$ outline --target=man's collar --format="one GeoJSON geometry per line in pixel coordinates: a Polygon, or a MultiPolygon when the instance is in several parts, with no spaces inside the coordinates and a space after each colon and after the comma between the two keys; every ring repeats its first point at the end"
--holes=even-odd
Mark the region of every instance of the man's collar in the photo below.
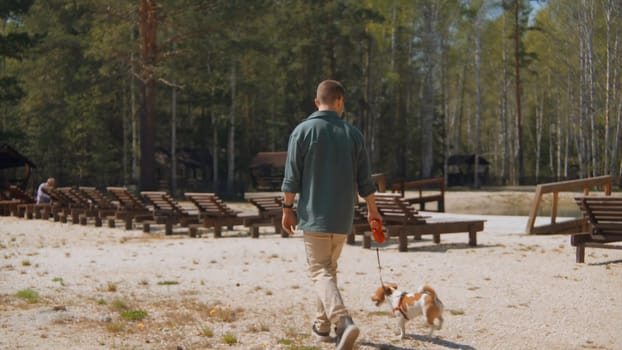
{"type": "Polygon", "coordinates": [[[332,110],[318,110],[310,115],[307,119],[319,118],[326,117],[334,117],[339,118],[339,116],[337,112],[332,110]]]}

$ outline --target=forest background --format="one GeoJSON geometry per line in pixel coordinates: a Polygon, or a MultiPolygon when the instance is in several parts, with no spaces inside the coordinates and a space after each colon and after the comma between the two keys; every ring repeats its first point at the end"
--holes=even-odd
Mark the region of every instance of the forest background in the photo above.
{"type": "MultiPolygon", "coordinates": [[[[341,80],[346,89],[346,119],[363,131],[374,171],[395,178],[416,179],[447,175],[447,159],[454,154],[476,154],[474,172],[481,172],[480,156],[490,162],[486,184],[515,185],[610,174],[619,179],[621,164],[620,146],[622,118],[622,4],[617,0],[433,0],[79,0],[1,0],[0,5],[0,143],[10,144],[37,164],[36,182],[53,175],[61,185],[128,185],[143,189],[163,188],[178,194],[187,189],[233,194],[249,188],[249,164],[258,151],[286,151],[289,132],[314,109],[313,99],[318,81],[329,78],[341,80]],[[200,170],[189,174],[177,161],[184,150],[200,170]],[[169,156],[169,169],[159,167],[157,157],[169,156]]],[[[475,176],[474,187],[482,185],[475,176]]]]}

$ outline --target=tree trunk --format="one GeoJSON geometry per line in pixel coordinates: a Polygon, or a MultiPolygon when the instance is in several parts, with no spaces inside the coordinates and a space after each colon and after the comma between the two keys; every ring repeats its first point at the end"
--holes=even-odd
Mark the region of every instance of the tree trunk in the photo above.
{"type": "Polygon", "coordinates": [[[480,134],[481,112],[481,83],[480,79],[481,73],[481,69],[480,65],[481,61],[481,20],[483,15],[483,5],[480,4],[476,14],[475,25],[475,53],[474,57],[475,71],[475,86],[476,90],[475,113],[475,142],[473,178],[473,187],[476,189],[480,188],[479,177],[479,158],[481,150],[480,134]]]}
{"type": "Polygon", "coordinates": [[[539,102],[538,95],[538,88],[534,89],[535,99],[535,105],[536,127],[536,150],[535,173],[535,179],[536,183],[539,183],[540,164],[541,154],[543,129],[544,99],[544,92],[542,92],[543,95],[541,100],[539,102]]]}
{"type": "Polygon", "coordinates": [[[140,13],[140,32],[142,41],[141,56],[143,86],[142,93],[143,93],[140,131],[141,129],[141,137],[140,141],[141,147],[140,168],[140,186],[141,190],[150,190],[155,189],[154,164],[155,166],[155,133],[154,116],[155,94],[155,84],[152,70],[156,63],[157,51],[157,33],[156,0],[141,0],[140,13]]]}
{"type": "Polygon", "coordinates": [[[501,51],[502,57],[502,76],[500,82],[501,99],[500,104],[500,141],[501,157],[502,155],[500,176],[503,185],[507,184],[508,176],[509,151],[508,147],[509,143],[508,111],[508,68],[507,70],[508,60],[506,49],[506,24],[505,20],[506,16],[501,17],[503,21],[502,28],[502,47],[501,51]]]}
{"type": "Polygon", "coordinates": [[[125,184],[128,182],[129,178],[128,166],[129,162],[129,149],[128,145],[129,131],[129,127],[128,104],[129,103],[127,83],[126,81],[121,81],[122,89],[122,96],[121,100],[122,108],[121,112],[122,116],[122,175],[123,183],[125,184]]]}
{"type": "Polygon", "coordinates": [[[234,189],[235,183],[235,128],[236,106],[236,94],[237,76],[237,72],[235,60],[232,60],[231,81],[231,101],[228,130],[227,161],[228,159],[227,176],[227,191],[229,195],[233,195],[235,193],[234,189]]]}
{"type": "Polygon", "coordinates": [[[515,152],[515,159],[517,170],[514,185],[520,185],[521,180],[523,177],[523,160],[522,141],[522,137],[521,91],[520,68],[520,44],[521,38],[519,16],[520,5],[520,0],[514,0],[515,14],[515,37],[514,35],[515,43],[515,82],[516,110],[515,143],[516,147],[515,152]]]}
{"type": "Polygon", "coordinates": [[[611,5],[613,6],[614,18],[615,19],[614,24],[615,31],[614,32],[612,61],[614,62],[613,66],[611,94],[611,99],[613,106],[613,110],[615,122],[615,131],[612,141],[611,151],[610,173],[617,178],[620,174],[619,169],[616,165],[619,155],[619,145],[621,116],[620,114],[622,110],[622,100],[621,98],[618,105],[615,101],[618,101],[618,89],[619,69],[618,71],[619,64],[616,58],[620,57],[619,47],[620,27],[620,21],[621,17],[620,8],[614,1],[611,5]]]}
{"type": "MultiPolygon", "coordinates": [[[[215,194],[219,192],[219,159],[220,149],[218,137],[218,123],[216,119],[216,114],[214,110],[210,108],[210,117],[212,129],[212,190],[215,194]]],[[[214,93],[212,90],[212,97],[214,97],[214,93]]]]}
{"type": "Polygon", "coordinates": [[[171,188],[171,194],[175,197],[177,190],[177,171],[176,148],[176,125],[177,103],[177,90],[175,86],[172,87],[171,126],[171,188]]]}
{"type": "Polygon", "coordinates": [[[435,36],[436,38],[435,28],[438,12],[435,5],[431,2],[424,2],[423,8],[424,24],[423,42],[424,58],[424,76],[422,98],[422,133],[421,137],[422,163],[421,175],[424,179],[432,177],[432,173],[434,161],[434,127],[436,96],[435,92],[434,75],[437,50],[435,36]]]}

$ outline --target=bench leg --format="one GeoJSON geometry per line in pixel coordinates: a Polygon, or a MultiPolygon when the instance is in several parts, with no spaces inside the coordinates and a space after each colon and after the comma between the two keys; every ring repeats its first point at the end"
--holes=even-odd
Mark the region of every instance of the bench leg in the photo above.
{"type": "Polygon", "coordinates": [[[222,236],[222,230],[221,226],[214,226],[214,238],[221,238],[222,236]]]}
{"type": "Polygon", "coordinates": [[[254,225],[250,227],[250,231],[252,239],[253,238],[259,238],[259,227],[254,225]]]}
{"type": "Polygon", "coordinates": [[[433,239],[434,243],[439,244],[440,244],[440,233],[434,233],[433,235],[433,239]]]}
{"type": "Polygon", "coordinates": [[[368,249],[372,248],[371,247],[371,233],[369,232],[364,232],[363,237],[363,248],[368,249]]]}
{"type": "Polygon", "coordinates": [[[79,214],[77,212],[73,211],[72,210],[71,215],[72,224],[78,224],[79,220],[79,214]]]}
{"type": "Polygon", "coordinates": [[[354,244],[355,244],[355,232],[353,231],[347,235],[347,238],[346,243],[351,245],[354,244]]]}
{"type": "Polygon", "coordinates": [[[193,238],[197,237],[197,235],[198,229],[195,227],[189,227],[189,236],[193,238]]]}
{"type": "Polygon", "coordinates": [[[95,227],[101,227],[102,225],[102,221],[101,217],[97,216],[94,217],[95,223],[95,227]]]}
{"type": "Polygon", "coordinates": [[[116,225],[115,220],[116,219],[108,219],[107,222],[107,226],[110,228],[115,228],[116,225]]]}
{"type": "Polygon", "coordinates": [[[125,221],[125,229],[127,230],[131,230],[132,228],[132,219],[130,218],[126,218],[125,221]]]}
{"type": "Polygon", "coordinates": [[[477,231],[473,230],[470,230],[469,233],[469,243],[468,241],[469,246],[476,246],[477,244],[477,240],[476,235],[477,237],[477,231]]]}
{"type": "Polygon", "coordinates": [[[173,224],[170,222],[166,222],[165,225],[165,235],[172,235],[173,233],[173,224]]]}
{"type": "Polygon", "coordinates": [[[148,233],[150,232],[150,224],[148,223],[143,223],[143,232],[148,233]]]}
{"type": "Polygon", "coordinates": [[[81,216],[80,218],[79,216],[79,221],[80,225],[85,226],[87,225],[87,220],[88,220],[86,216],[81,216]]]}
{"type": "Polygon", "coordinates": [[[443,212],[445,211],[444,208],[444,200],[439,200],[438,203],[438,210],[439,212],[443,212]]]}
{"type": "Polygon", "coordinates": [[[408,239],[406,231],[402,229],[400,229],[399,236],[399,243],[398,250],[401,252],[405,252],[409,249],[407,247],[408,243],[408,239]]]}
{"type": "Polygon", "coordinates": [[[576,249],[576,263],[584,263],[585,255],[585,245],[583,244],[577,244],[576,249]]]}

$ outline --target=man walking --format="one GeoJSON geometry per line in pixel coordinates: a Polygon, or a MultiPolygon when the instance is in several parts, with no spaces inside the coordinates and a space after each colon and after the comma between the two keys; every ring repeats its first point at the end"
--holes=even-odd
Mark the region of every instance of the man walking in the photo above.
{"type": "Polygon", "coordinates": [[[366,200],[368,211],[368,220],[381,219],[375,204],[375,185],[371,177],[371,171],[362,133],[342,119],[345,106],[345,90],[338,81],[327,80],[320,83],[317,88],[315,103],[318,110],[298,125],[290,135],[284,179],[281,188],[284,193],[282,224],[284,230],[292,236],[295,228],[303,231],[308,267],[314,287],[318,296],[316,317],[312,327],[313,334],[320,340],[330,340],[331,323],[335,327],[337,341],[336,350],[351,349],[360,332],[344,304],[337,283],[337,273],[338,261],[348,234],[352,231],[354,205],[358,194],[366,200]],[[293,210],[295,197],[299,193],[297,213],[293,210]]]}

